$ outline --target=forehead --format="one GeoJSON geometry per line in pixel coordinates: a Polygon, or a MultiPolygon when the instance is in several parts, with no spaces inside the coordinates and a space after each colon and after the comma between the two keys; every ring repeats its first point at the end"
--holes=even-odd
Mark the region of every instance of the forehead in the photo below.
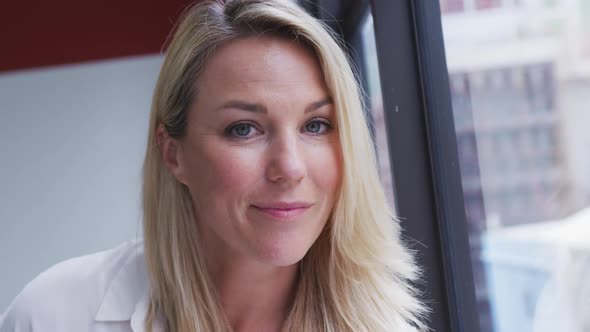
{"type": "Polygon", "coordinates": [[[196,83],[200,94],[211,96],[222,92],[226,94],[237,93],[244,90],[267,90],[277,93],[327,95],[327,91],[322,71],[315,54],[310,50],[296,42],[277,37],[264,36],[260,37],[250,37],[230,41],[217,48],[207,63],[202,73],[196,83]]]}

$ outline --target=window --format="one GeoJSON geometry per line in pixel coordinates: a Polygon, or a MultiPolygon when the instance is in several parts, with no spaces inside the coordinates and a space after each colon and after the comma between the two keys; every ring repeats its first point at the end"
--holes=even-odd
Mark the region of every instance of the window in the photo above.
{"type": "Polygon", "coordinates": [[[368,14],[363,21],[361,29],[362,39],[363,44],[362,48],[364,64],[364,71],[366,79],[368,93],[370,113],[372,120],[376,148],[380,174],[382,183],[385,189],[390,206],[395,208],[395,204],[391,171],[390,160],[385,122],[381,86],[378,67],[372,15],[368,14]]]}
{"type": "MultiPolygon", "coordinates": [[[[589,165],[590,155],[579,143],[590,140],[586,124],[589,115],[581,117],[580,109],[587,107],[586,97],[579,93],[581,88],[590,86],[590,76],[587,71],[577,70],[567,62],[576,55],[567,52],[583,44],[585,37],[564,29],[559,37],[565,44],[552,43],[548,40],[542,44],[534,44],[539,40],[519,33],[518,29],[527,25],[529,10],[522,15],[515,15],[511,23],[514,29],[509,38],[496,38],[493,32],[502,20],[482,12],[466,12],[462,18],[464,29],[486,29],[491,35],[474,40],[456,35],[456,31],[443,31],[445,39],[453,40],[446,49],[449,63],[457,63],[454,57],[475,55],[482,47],[498,50],[486,56],[486,61],[473,68],[449,69],[450,87],[455,125],[469,234],[479,320],[482,332],[526,331],[584,331],[590,324],[586,314],[576,316],[556,307],[576,311],[587,296],[566,287],[567,282],[575,282],[590,289],[589,257],[590,246],[584,244],[582,249],[571,241],[580,232],[590,233],[590,187],[587,179],[590,168],[576,172],[569,166],[578,163],[589,165]],[[580,255],[585,274],[564,276],[560,269],[571,264],[573,255],[580,255]],[[475,149],[465,149],[465,118],[471,118],[472,138],[475,149]],[[481,182],[473,181],[473,169],[478,169],[481,182]],[[470,107],[464,107],[465,100],[470,100],[470,107]],[[472,20],[475,14],[482,20],[472,20]],[[457,79],[469,82],[458,84],[457,79]],[[456,87],[469,86],[470,90],[456,87]]],[[[475,2],[477,10],[502,6],[500,1],[480,0],[475,2]]],[[[547,18],[537,21],[548,29],[551,21],[547,18]]],[[[444,13],[441,20],[459,20],[444,13]]],[[[572,11],[566,19],[575,20],[576,12],[572,11]]],[[[534,4],[522,3],[525,8],[534,4]]]]}
{"type": "Polygon", "coordinates": [[[502,0],[475,0],[475,4],[477,9],[488,9],[497,8],[501,6],[502,4],[502,0]]]}
{"type": "Polygon", "coordinates": [[[581,52],[583,57],[585,61],[590,61],[590,1],[579,1],[579,11],[582,24],[580,35],[583,36],[582,39],[581,52]]]}
{"type": "MultiPolygon", "coordinates": [[[[444,124],[453,118],[451,106],[440,111],[434,109],[445,103],[428,97],[439,93],[429,88],[441,86],[449,88],[447,72],[438,70],[440,63],[428,68],[422,67],[422,59],[429,61],[436,58],[419,54],[422,45],[417,47],[416,43],[429,43],[423,39],[416,39],[416,30],[424,29],[440,34],[440,18],[437,8],[433,12],[432,5],[436,2],[383,0],[371,2],[383,101],[384,121],[389,142],[388,147],[393,163],[392,171],[396,196],[397,214],[401,217],[404,236],[408,242],[418,253],[418,262],[425,268],[424,283],[417,285],[424,293],[433,313],[430,317],[430,327],[436,332],[465,331],[478,331],[477,313],[473,306],[475,289],[471,267],[470,247],[478,248],[477,240],[469,241],[467,228],[478,227],[477,223],[467,225],[465,215],[469,214],[477,218],[484,215],[485,208],[479,188],[477,144],[474,135],[471,94],[472,82],[463,74],[452,78],[452,88],[464,98],[452,101],[458,106],[454,113],[461,119],[462,133],[461,147],[456,146],[457,142],[454,129],[444,124]],[[458,162],[459,154],[471,164],[463,166],[463,171],[470,176],[470,182],[460,183],[458,162]],[[466,206],[462,203],[463,186],[466,191],[474,188],[466,206]],[[443,178],[452,185],[441,186],[443,178]],[[445,84],[439,85],[439,78],[445,84]]],[[[447,90],[442,97],[451,103],[447,90]]],[[[442,47],[442,37],[437,41],[442,47]]],[[[440,56],[435,62],[445,58],[440,56]]]]}
{"type": "Polygon", "coordinates": [[[447,13],[462,12],[464,9],[464,0],[441,0],[441,11],[447,13]]]}

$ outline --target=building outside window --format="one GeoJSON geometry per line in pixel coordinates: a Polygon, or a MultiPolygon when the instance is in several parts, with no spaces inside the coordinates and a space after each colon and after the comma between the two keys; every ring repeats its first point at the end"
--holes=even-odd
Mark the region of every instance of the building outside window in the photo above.
{"type": "Polygon", "coordinates": [[[587,28],[588,16],[590,1],[576,0],[568,2],[478,0],[463,13],[450,13],[442,0],[443,26],[467,220],[469,224],[473,269],[482,332],[545,331],[583,332],[588,324],[585,313],[578,317],[557,309],[549,316],[551,306],[571,307],[573,302],[582,307],[583,299],[565,289],[566,278],[558,270],[565,266],[587,274],[578,275],[589,280],[590,245],[580,245],[580,232],[590,235],[590,143],[590,135],[586,124],[590,122],[588,95],[590,91],[590,73],[587,59],[580,55],[579,46],[586,45],[590,34],[580,33],[587,28]],[[562,323],[563,328],[550,330],[549,320],[562,323]]]}

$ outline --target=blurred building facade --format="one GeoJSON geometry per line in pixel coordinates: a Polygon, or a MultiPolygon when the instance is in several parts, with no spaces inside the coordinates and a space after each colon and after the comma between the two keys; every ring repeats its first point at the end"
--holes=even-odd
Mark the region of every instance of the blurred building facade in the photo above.
{"type": "Polygon", "coordinates": [[[488,229],[562,218],[590,203],[590,153],[580,153],[590,150],[590,134],[580,123],[590,123],[590,64],[590,0],[441,0],[446,51],[467,217],[469,225],[472,256],[482,331],[495,331],[492,320],[485,266],[481,258],[481,234],[488,229]]]}

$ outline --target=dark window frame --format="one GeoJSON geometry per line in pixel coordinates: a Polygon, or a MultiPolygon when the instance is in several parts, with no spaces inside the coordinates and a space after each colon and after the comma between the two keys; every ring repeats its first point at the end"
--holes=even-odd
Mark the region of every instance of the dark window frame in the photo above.
{"type": "MultiPolygon", "coordinates": [[[[355,51],[352,59],[362,60],[358,34],[364,13],[370,7],[373,17],[391,165],[398,213],[403,219],[403,236],[418,253],[418,261],[424,270],[424,284],[417,285],[423,292],[423,297],[432,310],[429,320],[430,329],[437,332],[478,332],[479,326],[465,212],[449,83],[443,39],[439,1],[393,0],[371,0],[370,4],[365,0],[304,0],[303,4],[312,13],[333,27],[355,51]]],[[[356,63],[357,68],[362,68],[363,63],[356,63]]],[[[361,76],[361,85],[366,84],[361,76]]]]}

